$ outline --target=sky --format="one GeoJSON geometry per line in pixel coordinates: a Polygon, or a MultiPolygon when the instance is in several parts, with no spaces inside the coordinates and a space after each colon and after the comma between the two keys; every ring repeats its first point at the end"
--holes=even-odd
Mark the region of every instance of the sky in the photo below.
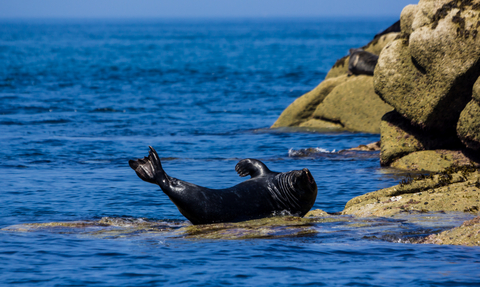
{"type": "Polygon", "coordinates": [[[399,17],[402,8],[409,4],[418,4],[416,0],[0,0],[0,19],[23,18],[194,18],[267,17],[327,17],[331,16],[358,17],[399,17]]]}

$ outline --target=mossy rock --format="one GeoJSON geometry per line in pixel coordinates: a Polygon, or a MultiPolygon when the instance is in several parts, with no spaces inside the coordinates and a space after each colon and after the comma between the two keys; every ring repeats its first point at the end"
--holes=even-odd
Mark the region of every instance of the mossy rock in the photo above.
{"type": "Polygon", "coordinates": [[[459,119],[457,126],[457,132],[458,136],[465,145],[469,148],[478,151],[480,150],[480,105],[476,100],[472,100],[465,108],[462,112],[459,119]]]}
{"type": "MultiPolygon", "coordinates": [[[[388,33],[377,38],[373,40],[363,47],[361,48],[366,51],[374,54],[378,56],[384,47],[394,40],[397,37],[399,33],[388,33]]],[[[336,61],[334,65],[330,70],[325,78],[326,79],[334,78],[342,75],[346,75],[348,72],[348,65],[350,58],[348,55],[336,61]]]]}
{"type": "Polygon", "coordinates": [[[415,18],[412,24],[412,34],[404,34],[383,49],[374,73],[374,83],[376,92],[397,111],[405,117],[420,126],[431,129],[436,129],[448,134],[454,134],[459,115],[471,98],[473,84],[480,74],[480,39],[472,27],[476,27],[480,13],[470,5],[459,4],[455,1],[446,1],[444,6],[437,2],[431,1],[420,1],[416,9],[415,18]]]}
{"type": "Polygon", "coordinates": [[[480,246],[480,215],[470,220],[464,222],[461,226],[436,234],[431,235],[425,238],[421,243],[424,244],[452,245],[476,246],[480,246]]]}
{"type": "Polygon", "coordinates": [[[410,121],[401,116],[398,112],[394,111],[384,114],[381,123],[381,143],[382,141],[380,159],[381,165],[387,166],[397,159],[409,154],[417,151],[437,149],[450,149],[461,148],[461,142],[455,137],[447,137],[443,134],[438,132],[424,130],[418,127],[413,126],[410,121]]]}
{"type": "Polygon", "coordinates": [[[375,93],[373,87],[373,81],[372,76],[360,75],[358,76],[352,76],[345,82],[336,86],[317,108],[313,114],[314,119],[325,120],[340,124],[347,130],[371,133],[380,133],[380,119],[385,113],[391,111],[393,108],[381,100],[375,93]]]}
{"type": "Polygon", "coordinates": [[[464,152],[457,150],[427,150],[423,151],[418,151],[407,155],[393,162],[390,166],[398,169],[416,171],[427,171],[438,172],[453,166],[466,166],[472,164],[472,158],[467,156],[464,152]]]}
{"type": "Polygon", "coordinates": [[[480,175],[478,171],[470,167],[453,172],[446,172],[415,180],[384,189],[362,195],[354,198],[347,203],[342,214],[349,215],[354,215],[359,217],[380,216],[390,216],[404,212],[413,212],[448,211],[478,213],[480,206],[480,175]]]}
{"type": "Polygon", "coordinates": [[[309,92],[298,98],[284,110],[280,116],[271,128],[295,126],[299,125],[310,117],[317,107],[334,88],[338,85],[348,80],[347,74],[339,77],[326,80],[320,83],[316,88],[309,92]]]}

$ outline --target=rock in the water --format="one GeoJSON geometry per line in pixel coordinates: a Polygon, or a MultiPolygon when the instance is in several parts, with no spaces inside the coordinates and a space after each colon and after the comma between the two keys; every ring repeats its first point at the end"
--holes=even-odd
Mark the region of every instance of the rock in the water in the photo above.
{"type": "Polygon", "coordinates": [[[457,126],[457,132],[459,137],[465,145],[467,147],[474,150],[480,150],[480,105],[476,100],[472,100],[465,108],[462,112],[459,119],[457,126]]]}
{"type": "Polygon", "coordinates": [[[348,80],[347,74],[339,77],[326,80],[320,83],[316,88],[297,99],[285,109],[277,120],[272,126],[272,128],[283,127],[297,126],[304,122],[308,120],[317,107],[332,90],[338,85],[348,80]]]}
{"type": "Polygon", "coordinates": [[[356,147],[348,149],[348,151],[380,151],[381,145],[381,141],[377,141],[366,145],[360,145],[356,147]]]}
{"type": "Polygon", "coordinates": [[[346,205],[342,214],[354,215],[359,217],[380,216],[389,216],[403,212],[453,211],[462,212],[478,212],[480,205],[480,173],[474,167],[463,167],[449,170],[433,175],[417,179],[411,179],[399,185],[369,193],[351,199],[346,205]]]}
{"type": "MultiPolygon", "coordinates": [[[[434,234],[427,237],[420,243],[427,244],[453,245],[480,246],[480,215],[470,220],[464,222],[461,226],[442,232],[438,234],[434,234]]],[[[475,206],[475,210],[478,211],[480,205],[475,206]]]]}
{"type": "MultiPolygon", "coordinates": [[[[480,74],[480,39],[477,35],[476,27],[480,13],[473,2],[467,1],[443,1],[421,0],[417,6],[411,34],[402,32],[402,36],[395,40],[383,49],[375,70],[374,83],[376,92],[399,113],[419,125],[426,128],[441,130],[446,133],[454,133],[459,114],[470,100],[473,84],[480,74]]],[[[409,9],[405,9],[401,18],[409,18],[413,12],[409,9]]]]}
{"type": "Polygon", "coordinates": [[[363,75],[351,77],[345,82],[336,86],[317,108],[313,114],[313,118],[339,123],[347,130],[358,131],[372,133],[380,133],[380,119],[385,113],[392,110],[391,106],[383,102],[374,92],[373,87],[372,77],[363,75]]]}
{"type": "Polygon", "coordinates": [[[309,217],[317,217],[326,216],[330,215],[326,212],[320,209],[316,209],[314,210],[310,210],[304,217],[308,218],[309,217]]]}
{"type": "Polygon", "coordinates": [[[394,111],[384,114],[381,123],[381,140],[382,144],[381,149],[381,155],[380,159],[381,165],[386,166],[398,159],[413,152],[425,150],[444,149],[453,149],[462,147],[460,141],[455,137],[446,137],[443,133],[431,131],[426,131],[418,127],[412,126],[410,121],[401,116],[398,112],[394,111]]]}

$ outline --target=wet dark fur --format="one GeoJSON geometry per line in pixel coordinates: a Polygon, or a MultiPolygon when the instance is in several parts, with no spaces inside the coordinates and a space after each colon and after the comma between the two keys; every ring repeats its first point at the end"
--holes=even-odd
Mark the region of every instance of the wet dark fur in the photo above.
{"type": "Polygon", "coordinates": [[[129,165],[142,180],[159,185],[163,191],[177,207],[182,214],[194,224],[202,224],[224,222],[235,222],[266,217],[279,213],[287,212],[293,215],[304,216],[311,208],[316,200],[317,186],[310,172],[306,169],[280,173],[270,171],[262,162],[254,159],[245,159],[240,161],[235,168],[239,175],[243,177],[249,174],[252,178],[232,187],[224,189],[212,189],[203,187],[168,176],[163,169],[158,155],[154,149],[150,147],[149,156],[142,159],[130,160],[129,165]]]}

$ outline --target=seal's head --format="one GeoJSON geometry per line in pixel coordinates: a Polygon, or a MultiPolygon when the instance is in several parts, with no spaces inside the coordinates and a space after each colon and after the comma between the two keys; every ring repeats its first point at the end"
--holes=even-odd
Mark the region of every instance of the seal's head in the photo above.
{"type": "Polygon", "coordinates": [[[292,178],[293,183],[292,183],[295,188],[295,190],[300,201],[301,202],[308,206],[308,210],[312,207],[316,199],[317,193],[317,186],[315,181],[310,171],[306,168],[305,168],[301,170],[297,170],[293,171],[295,176],[292,178]]]}
{"type": "Polygon", "coordinates": [[[277,198],[286,210],[295,210],[298,212],[291,213],[301,216],[303,216],[311,209],[315,202],[317,194],[317,185],[312,175],[308,169],[304,168],[303,170],[296,170],[284,173],[277,174],[277,183],[278,187],[277,198]]]}

